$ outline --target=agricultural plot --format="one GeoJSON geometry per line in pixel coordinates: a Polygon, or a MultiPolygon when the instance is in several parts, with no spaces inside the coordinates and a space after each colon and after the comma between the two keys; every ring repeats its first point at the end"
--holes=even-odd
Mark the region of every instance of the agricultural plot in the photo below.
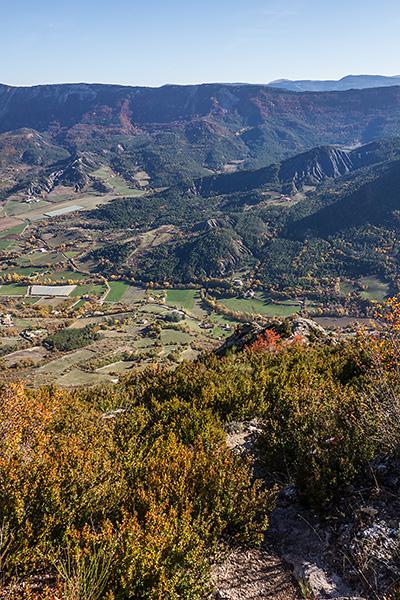
{"type": "Polygon", "coordinates": [[[112,363],[96,370],[97,373],[110,373],[115,372],[120,373],[124,373],[133,368],[135,364],[133,361],[117,361],[119,362],[112,363]]]}
{"type": "Polygon", "coordinates": [[[34,324],[32,320],[23,318],[14,318],[14,323],[15,327],[21,328],[25,328],[33,326],[33,324],[34,324]]]}
{"type": "Polygon", "coordinates": [[[267,303],[259,297],[255,296],[247,299],[241,297],[224,299],[220,299],[217,301],[233,312],[241,312],[251,314],[260,314],[269,317],[288,317],[299,311],[299,304],[267,303]]]}
{"type": "Polygon", "coordinates": [[[201,327],[200,328],[200,324],[197,320],[189,319],[185,319],[185,324],[190,330],[194,335],[198,335],[202,333],[203,331],[201,327]]]}
{"type": "Polygon", "coordinates": [[[0,276],[3,277],[7,275],[7,274],[11,275],[15,274],[24,277],[28,277],[34,274],[37,274],[39,270],[38,267],[27,267],[29,266],[24,267],[20,267],[12,266],[14,267],[10,267],[5,270],[1,270],[0,272],[0,276]]]}
{"type": "Polygon", "coordinates": [[[43,299],[36,297],[25,297],[23,301],[21,301],[21,302],[22,305],[26,304],[28,305],[33,304],[40,303],[43,299]]]}
{"type": "Polygon", "coordinates": [[[65,262],[65,258],[61,254],[57,252],[36,252],[30,256],[31,261],[36,265],[40,266],[47,265],[53,265],[60,262],[65,262]]]}
{"type": "Polygon", "coordinates": [[[231,319],[223,315],[219,315],[215,313],[213,313],[210,317],[210,318],[216,325],[221,326],[229,326],[232,330],[238,322],[231,319]]]}
{"type": "Polygon", "coordinates": [[[41,200],[32,204],[28,204],[22,201],[22,198],[17,200],[10,200],[5,207],[0,213],[1,216],[7,214],[7,216],[15,216],[19,215],[24,217],[30,213],[33,206],[35,211],[36,212],[48,208],[52,207],[51,203],[41,200]]]}
{"type": "Polygon", "coordinates": [[[182,344],[187,343],[193,340],[192,336],[186,332],[166,329],[161,331],[161,342],[164,344],[171,342],[182,344]]]}
{"type": "Polygon", "coordinates": [[[159,304],[153,303],[155,304],[147,304],[141,307],[140,310],[141,313],[151,313],[155,314],[164,315],[170,312],[170,310],[165,306],[159,304]]]}
{"type": "Polygon", "coordinates": [[[39,300],[36,296],[32,298],[26,298],[36,301],[37,304],[43,306],[50,306],[54,308],[55,308],[60,304],[61,304],[65,301],[65,297],[51,298],[47,298],[39,297],[39,300]]]}
{"type": "MultiPolygon", "coordinates": [[[[1,337],[0,340],[0,347],[3,348],[15,346],[19,341],[20,343],[20,339],[19,335],[14,337],[1,337]]],[[[1,331],[5,329],[1,327],[1,331]]]]}
{"type": "Polygon", "coordinates": [[[19,235],[23,232],[26,227],[26,223],[19,220],[12,219],[11,221],[15,223],[17,223],[10,228],[4,229],[0,234],[0,238],[4,238],[5,236],[12,235],[19,235]]]}
{"type": "Polygon", "coordinates": [[[0,238],[4,234],[16,233],[19,234],[24,230],[20,231],[16,229],[22,225],[25,229],[26,225],[22,220],[11,217],[0,217],[0,238]]]}
{"type": "Polygon", "coordinates": [[[117,193],[126,196],[139,196],[143,194],[143,192],[139,190],[134,189],[128,186],[127,182],[123,179],[119,177],[113,177],[109,178],[108,183],[113,186],[117,193]]]}
{"type": "Polygon", "coordinates": [[[142,300],[145,296],[145,289],[130,285],[126,290],[124,295],[122,299],[123,299],[124,302],[137,301],[142,300]]]}
{"type": "Polygon", "coordinates": [[[194,302],[194,306],[188,312],[195,317],[202,319],[206,318],[208,316],[209,312],[204,302],[201,300],[199,291],[197,291],[194,302]]]}
{"type": "Polygon", "coordinates": [[[74,369],[69,372],[63,375],[55,380],[56,385],[69,388],[74,387],[95,385],[112,381],[112,377],[106,374],[96,373],[90,373],[82,371],[78,369],[74,369]]]}
{"type": "Polygon", "coordinates": [[[98,317],[87,317],[81,318],[75,321],[68,329],[81,329],[89,325],[100,324],[98,323],[104,322],[105,318],[101,316],[96,316],[98,317]]]}
{"type": "Polygon", "coordinates": [[[65,355],[59,358],[53,360],[39,368],[37,372],[57,373],[61,373],[66,370],[80,362],[87,359],[95,356],[95,354],[92,350],[82,349],[65,355]]]}
{"type": "Polygon", "coordinates": [[[55,271],[52,273],[47,274],[38,279],[49,279],[53,281],[60,281],[67,280],[65,281],[71,280],[75,282],[83,281],[89,277],[79,272],[67,270],[60,271],[55,271]]]}
{"type": "Polygon", "coordinates": [[[383,282],[375,277],[364,277],[359,281],[365,286],[367,286],[366,290],[362,291],[360,295],[365,298],[369,300],[374,300],[378,302],[383,302],[390,292],[390,288],[389,284],[383,282]]]}
{"type": "Polygon", "coordinates": [[[28,290],[28,286],[24,285],[10,284],[2,284],[0,288],[0,295],[3,296],[24,296],[26,295],[28,290]]]}
{"type": "Polygon", "coordinates": [[[146,348],[151,347],[154,343],[154,339],[146,337],[142,337],[139,339],[134,341],[133,343],[134,347],[138,348],[138,349],[142,348],[146,348]]]}
{"type": "Polygon", "coordinates": [[[160,357],[162,358],[173,352],[177,350],[179,351],[181,349],[179,345],[177,345],[169,344],[169,345],[162,348],[160,353],[159,354],[160,357]]]}
{"type": "Polygon", "coordinates": [[[194,360],[199,356],[200,352],[196,350],[191,348],[187,348],[181,352],[181,360],[194,360]]]}
{"type": "Polygon", "coordinates": [[[96,177],[103,179],[106,179],[113,175],[113,171],[106,164],[98,169],[92,172],[92,176],[96,177]]]}
{"type": "Polygon", "coordinates": [[[126,283],[121,281],[110,281],[109,284],[110,290],[105,299],[106,302],[118,302],[122,300],[125,294],[130,286],[126,283]]]}
{"type": "Polygon", "coordinates": [[[167,304],[190,310],[194,307],[195,297],[198,291],[199,290],[193,289],[185,289],[181,290],[167,290],[167,304]]]}
{"type": "Polygon", "coordinates": [[[89,284],[87,285],[81,285],[76,287],[70,295],[70,297],[76,298],[81,297],[85,295],[92,295],[100,297],[105,293],[107,289],[104,284],[89,284]]]}
{"type": "Polygon", "coordinates": [[[39,361],[46,357],[50,352],[41,346],[37,346],[17,351],[10,354],[1,359],[4,364],[8,367],[21,361],[29,359],[35,362],[39,361]]]}

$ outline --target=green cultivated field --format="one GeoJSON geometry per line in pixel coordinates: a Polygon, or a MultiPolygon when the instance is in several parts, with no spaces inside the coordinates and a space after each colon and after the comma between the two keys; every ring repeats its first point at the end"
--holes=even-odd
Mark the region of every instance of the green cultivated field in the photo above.
{"type": "Polygon", "coordinates": [[[121,301],[129,287],[129,284],[121,281],[110,281],[109,284],[110,290],[105,299],[105,301],[110,302],[117,302],[121,301]]]}
{"type": "Polygon", "coordinates": [[[166,329],[161,332],[161,342],[164,344],[170,342],[183,343],[190,342],[193,338],[187,333],[182,331],[170,330],[166,329]]]}
{"type": "Polygon", "coordinates": [[[240,297],[224,299],[218,299],[218,303],[222,304],[228,308],[229,310],[251,314],[259,314],[270,317],[277,316],[287,317],[299,311],[299,304],[283,304],[267,303],[261,298],[261,294],[257,294],[252,298],[245,299],[240,297]]]}
{"type": "MultiPolygon", "coordinates": [[[[167,304],[176,306],[179,308],[192,309],[194,306],[195,300],[198,290],[194,289],[185,289],[181,290],[167,290],[167,304]]],[[[160,289],[159,293],[163,292],[160,289]]]]}
{"type": "Polygon", "coordinates": [[[95,353],[89,350],[78,350],[78,351],[71,353],[49,362],[38,369],[38,372],[60,373],[64,371],[77,363],[92,357],[95,356],[95,353]]]}
{"type": "Polygon", "coordinates": [[[52,206],[52,204],[48,202],[40,200],[40,201],[29,205],[27,203],[19,201],[9,201],[6,206],[4,210],[1,211],[0,216],[4,216],[5,212],[9,216],[16,216],[23,213],[27,213],[31,210],[36,210],[41,208],[49,210],[52,206]]]}
{"type": "Polygon", "coordinates": [[[103,295],[106,291],[106,286],[103,284],[89,284],[87,285],[82,285],[78,286],[71,292],[70,297],[76,298],[85,294],[92,295],[99,297],[103,295]]]}
{"type": "Polygon", "coordinates": [[[56,271],[52,273],[46,274],[38,280],[49,279],[55,281],[63,281],[64,284],[69,279],[75,282],[84,280],[89,277],[79,272],[72,271],[66,270],[56,271]]]}
{"type": "Polygon", "coordinates": [[[49,252],[41,253],[37,252],[30,256],[32,263],[38,265],[44,265],[48,264],[52,265],[59,262],[65,262],[65,258],[57,252],[49,252]]]}
{"type": "Polygon", "coordinates": [[[361,292],[361,296],[365,298],[370,300],[374,300],[378,302],[383,302],[389,294],[390,288],[389,284],[382,282],[378,278],[374,277],[365,277],[361,279],[361,283],[367,286],[366,290],[361,292]]]}
{"type": "Polygon", "coordinates": [[[93,172],[92,175],[99,178],[104,179],[109,178],[112,173],[109,167],[107,166],[103,166],[93,172]]]}
{"type": "Polygon", "coordinates": [[[117,193],[121,194],[125,196],[139,196],[143,194],[143,191],[133,189],[128,186],[126,182],[122,178],[118,177],[113,177],[108,180],[108,183],[116,189],[117,193]]]}
{"type": "Polygon", "coordinates": [[[89,373],[82,371],[78,369],[74,369],[55,380],[56,385],[64,386],[68,387],[83,386],[88,386],[108,382],[112,380],[107,374],[93,373],[89,373]]]}
{"type": "Polygon", "coordinates": [[[16,274],[25,277],[27,277],[33,274],[38,273],[40,269],[37,268],[39,267],[18,267],[12,266],[14,267],[10,267],[6,270],[2,271],[0,271],[0,276],[4,277],[5,275],[9,274],[11,275],[15,273],[16,274]]]}
{"type": "Polygon", "coordinates": [[[22,223],[20,224],[15,226],[8,230],[4,231],[0,233],[0,239],[8,235],[19,235],[23,232],[26,227],[26,223],[22,223]]]}
{"type": "Polygon", "coordinates": [[[31,320],[26,319],[22,318],[15,318],[14,321],[15,326],[18,327],[29,327],[33,325],[33,321],[31,320]]]}
{"type": "Polygon", "coordinates": [[[0,251],[7,249],[13,242],[13,240],[4,240],[0,239],[0,251]]]}
{"type": "Polygon", "coordinates": [[[36,302],[40,305],[40,301],[44,299],[42,298],[40,298],[36,296],[34,297],[25,297],[23,301],[21,301],[25,304],[35,304],[36,302]]]}
{"type": "Polygon", "coordinates": [[[5,296],[24,296],[27,294],[28,286],[19,285],[15,284],[3,284],[0,288],[0,295],[5,296]]]}
{"type": "Polygon", "coordinates": [[[124,373],[132,368],[135,364],[134,362],[130,361],[118,361],[118,362],[107,365],[96,370],[96,372],[101,373],[108,373],[113,372],[124,373]]]}

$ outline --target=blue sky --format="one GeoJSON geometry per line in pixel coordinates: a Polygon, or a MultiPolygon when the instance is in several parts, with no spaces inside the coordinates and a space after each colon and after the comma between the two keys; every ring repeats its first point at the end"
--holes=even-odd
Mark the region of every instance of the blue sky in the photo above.
{"type": "Polygon", "coordinates": [[[368,0],[144,0],[113,0],[106,2],[102,0],[15,0],[7,3],[3,0],[1,12],[0,59],[0,82],[12,85],[28,85],[82,81],[134,85],[160,86],[166,83],[186,84],[218,81],[266,83],[279,78],[298,79],[337,79],[348,74],[400,75],[400,2],[393,0],[372,1],[368,0]]]}

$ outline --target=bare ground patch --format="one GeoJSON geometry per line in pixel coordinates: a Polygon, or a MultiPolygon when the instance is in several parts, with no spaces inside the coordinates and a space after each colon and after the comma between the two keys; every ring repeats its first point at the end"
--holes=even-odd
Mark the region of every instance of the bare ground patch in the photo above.
{"type": "Polygon", "coordinates": [[[0,232],[6,231],[14,227],[23,223],[22,219],[18,219],[13,217],[1,217],[0,220],[0,232]]]}
{"type": "Polygon", "coordinates": [[[129,286],[126,291],[122,299],[125,302],[141,300],[145,297],[145,289],[134,286],[129,286]]]}
{"type": "Polygon", "coordinates": [[[69,329],[82,329],[88,325],[93,325],[98,324],[105,321],[105,317],[103,316],[99,316],[97,317],[86,317],[76,320],[74,323],[70,325],[69,329]]]}
{"type": "Polygon", "coordinates": [[[46,357],[50,352],[43,347],[39,346],[33,347],[18,351],[12,353],[3,358],[3,362],[8,366],[10,366],[22,360],[30,359],[37,362],[46,357]]]}
{"type": "Polygon", "coordinates": [[[53,298],[48,298],[42,297],[38,299],[38,301],[34,304],[38,304],[46,306],[46,305],[51,306],[55,308],[56,307],[60,304],[65,301],[65,297],[53,298]]]}
{"type": "Polygon", "coordinates": [[[303,598],[288,568],[280,558],[275,554],[262,549],[255,549],[243,550],[233,551],[225,561],[214,569],[212,580],[215,586],[215,593],[212,597],[216,600],[299,600],[303,598]]]}

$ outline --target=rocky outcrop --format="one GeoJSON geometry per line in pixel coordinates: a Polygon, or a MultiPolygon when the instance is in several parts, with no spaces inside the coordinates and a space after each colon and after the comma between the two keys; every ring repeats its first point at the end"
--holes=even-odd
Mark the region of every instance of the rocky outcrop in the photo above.
{"type": "Polygon", "coordinates": [[[256,323],[246,323],[232,334],[224,343],[221,347],[215,350],[215,354],[220,357],[225,356],[228,351],[235,351],[235,352],[244,350],[247,346],[252,344],[265,329],[260,326],[256,323]]]}
{"type": "Polygon", "coordinates": [[[239,352],[250,346],[268,330],[272,330],[286,339],[290,340],[296,337],[300,337],[307,342],[314,341],[318,339],[325,340],[328,336],[326,330],[313,320],[300,316],[287,319],[285,321],[262,327],[254,322],[250,323],[246,323],[238,329],[226,340],[222,346],[215,351],[216,356],[224,357],[228,351],[239,352]]]}

